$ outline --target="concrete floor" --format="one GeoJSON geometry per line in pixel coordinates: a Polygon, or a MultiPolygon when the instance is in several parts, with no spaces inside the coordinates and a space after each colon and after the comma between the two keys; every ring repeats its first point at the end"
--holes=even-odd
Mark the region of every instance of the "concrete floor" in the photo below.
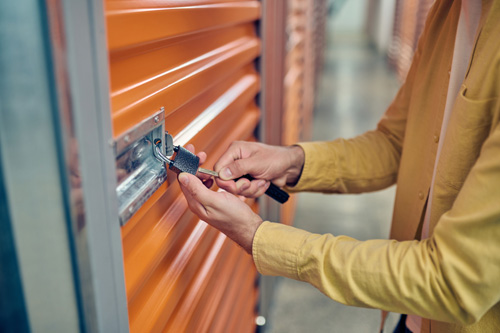
{"type": "MultiPolygon", "coordinates": [[[[333,32],[327,35],[327,44],[324,69],[320,82],[315,111],[313,140],[329,140],[339,137],[352,137],[375,127],[379,119],[393,98],[399,86],[396,76],[387,67],[385,59],[370,46],[361,34],[337,33],[333,32]]],[[[308,284],[287,279],[280,278],[277,285],[266,332],[277,333],[288,332],[378,332],[380,321],[380,311],[346,306],[333,301],[308,284]]],[[[394,186],[381,192],[358,195],[329,195],[305,193],[299,194],[298,208],[296,213],[295,226],[316,233],[327,233],[348,235],[357,239],[388,238],[395,190],[394,186]]],[[[398,314],[390,314],[385,330],[391,332],[399,318],[398,314]]]]}

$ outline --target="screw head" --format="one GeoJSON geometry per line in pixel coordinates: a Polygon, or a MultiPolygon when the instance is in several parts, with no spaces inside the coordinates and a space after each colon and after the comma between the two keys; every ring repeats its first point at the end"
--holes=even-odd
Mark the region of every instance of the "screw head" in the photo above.
{"type": "Polygon", "coordinates": [[[127,143],[131,142],[130,141],[130,137],[131,136],[127,135],[124,137],[124,142],[127,143]]]}
{"type": "Polygon", "coordinates": [[[155,123],[158,123],[159,121],[159,116],[155,116],[154,119],[155,123]]]}

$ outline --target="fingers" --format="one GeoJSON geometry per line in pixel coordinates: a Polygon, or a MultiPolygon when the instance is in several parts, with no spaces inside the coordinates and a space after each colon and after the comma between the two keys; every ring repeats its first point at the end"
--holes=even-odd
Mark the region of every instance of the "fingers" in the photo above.
{"type": "MultiPolygon", "coordinates": [[[[229,181],[232,179],[236,179],[246,174],[257,172],[260,167],[260,163],[257,157],[252,157],[250,153],[244,153],[245,142],[234,142],[216,164],[221,165],[227,161],[231,162],[219,171],[220,178],[215,180],[219,187],[231,193],[249,198],[255,198],[263,195],[269,186],[269,181],[261,180],[250,181],[244,177],[235,181],[229,181]]],[[[214,182],[210,175],[200,173],[196,174],[202,181],[206,188],[210,188],[214,182]]],[[[201,152],[196,155],[200,158],[200,164],[206,160],[207,156],[205,152],[201,152]]],[[[191,152],[195,154],[195,148],[191,143],[184,147],[191,152]]],[[[213,169],[217,170],[217,166],[213,169]]]]}
{"type": "Polygon", "coordinates": [[[190,152],[194,154],[195,153],[195,149],[194,145],[190,144],[188,144],[183,148],[185,148],[190,151],[190,152]]]}
{"type": "Polygon", "coordinates": [[[230,164],[235,160],[238,160],[244,158],[243,153],[241,147],[240,147],[242,143],[240,142],[233,142],[223,154],[219,159],[214,166],[214,170],[218,172],[220,172],[222,168],[230,164]]]}
{"type": "Polygon", "coordinates": [[[238,178],[246,174],[253,174],[258,173],[258,169],[262,167],[258,164],[258,158],[253,157],[258,147],[256,143],[252,143],[240,141],[237,141],[232,143],[223,155],[219,159],[214,166],[215,171],[219,172],[219,177],[223,180],[229,180],[238,178]]]}
{"type": "Polygon", "coordinates": [[[181,173],[178,177],[180,187],[186,198],[188,202],[189,206],[194,213],[201,217],[207,217],[207,212],[205,206],[209,204],[212,200],[212,195],[217,194],[214,192],[209,190],[196,176],[186,173],[181,173]]]}
{"type": "Polygon", "coordinates": [[[261,196],[265,193],[268,188],[270,184],[270,182],[269,181],[261,180],[255,180],[251,181],[248,187],[245,187],[240,190],[239,194],[244,196],[248,198],[256,198],[261,196]]]}
{"type": "Polygon", "coordinates": [[[263,176],[269,164],[262,160],[262,158],[268,156],[264,153],[265,149],[265,145],[259,143],[251,142],[238,141],[232,143],[224,154],[218,160],[214,167],[215,171],[219,172],[219,177],[223,180],[227,180],[236,179],[244,175],[249,174],[257,178],[265,178],[263,176]]]}
{"type": "Polygon", "coordinates": [[[259,169],[261,169],[260,161],[256,158],[250,157],[249,158],[241,159],[236,160],[223,167],[219,172],[219,177],[224,180],[228,180],[235,179],[247,174],[251,174],[254,175],[259,173],[259,169]]]}
{"type": "Polygon", "coordinates": [[[216,178],[215,181],[218,187],[219,187],[230,193],[234,194],[238,194],[239,192],[239,190],[236,184],[236,182],[232,180],[226,181],[219,178],[216,178]]]}
{"type": "Polygon", "coordinates": [[[247,197],[248,198],[256,198],[264,194],[270,185],[270,181],[261,180],[257,180],[250,181],[246,178],[242,178],[236,181],[225,181],[220,179],[216,179],[216,182],[219,187],[233,194],[247,197]]]}
{"type": "Polygon", "coordinates": [[[210,193],[213,192],[206,188],[202,181],[195,176],[187,173],[180,173],[178,177],[179,182],[184,193],[188,194],[191,197],[200,202],[205,202],[210,201],[210,193]]]}
{"type": "Polygon", "coordinates": [[[204,163],[205,163],[205,162],[207,158],[207,154],[204,152],[200,152],[196,155],[200,158],[200,165],[204,163]]]}

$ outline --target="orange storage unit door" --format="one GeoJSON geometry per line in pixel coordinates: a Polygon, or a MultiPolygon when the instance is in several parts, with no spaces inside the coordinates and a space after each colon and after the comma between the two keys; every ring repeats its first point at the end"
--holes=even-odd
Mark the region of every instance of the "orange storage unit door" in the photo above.
{"type": "MultiPolygon", "coordinates": [[[[259,110],[254,101],[261,85],[253,62],[260,53],[260,41],[256,35],[255,24],[260,17],[260,5],[258,1],[197,1],[193,0],[119,1],[108,0],[106,4],[106,14],[110,67],[113,134],[115,138],[161,109],[165,109],[165,127],[174,137],[174,144],[193,143],[198,151],[203,150],[209,155],[205,167],[210,168],[233,140],[252,140],[259,117],[259,110]]],[[[167,182],[161,186],[122,228],[125,275],[130,327],[131,332],[167,331],[172,332],[202,332],[206,331],[251,332],[255,330],[255,311],[258,295],[256,284],[257,274],[251,258],[230,240],[191,213],[177,183],[176,175],[169,172],[167,182]]],[[[257,204],[250,200],[250,204],[257,211],[257,204]]]]}
{"type": "Polygon", "coordinates": [[[388,56],[395,68],[401,81],[405,79],[413,58],[414,53],[416,49],[418,41],[423,29],[427,15],[435,0],[424,0],[408,1],[398,0],[396,3],[396,10],[394,24],[393,38],[388,56]]]}

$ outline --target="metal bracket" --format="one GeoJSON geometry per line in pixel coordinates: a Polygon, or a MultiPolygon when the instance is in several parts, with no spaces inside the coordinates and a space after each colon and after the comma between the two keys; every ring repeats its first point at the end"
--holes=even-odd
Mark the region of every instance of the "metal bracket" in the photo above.
{"type": "MultiPolygon", "coordinates": [[[[124,226],[133,215],[161,185],[166,180],[167,176],[165,165],[157,160],[154,153],[155,147],[153,143],[155,138],[163,138],[165,131],[165,121],[164,108],[161,108],[158,112],[135,126],[115,140],[114,145],[116,160],[116,165],[117,185],[116,192],[118,197],[120,224],[124,226]]],[[[163,154],[165,148],[161,148],[163,154]]]]}

